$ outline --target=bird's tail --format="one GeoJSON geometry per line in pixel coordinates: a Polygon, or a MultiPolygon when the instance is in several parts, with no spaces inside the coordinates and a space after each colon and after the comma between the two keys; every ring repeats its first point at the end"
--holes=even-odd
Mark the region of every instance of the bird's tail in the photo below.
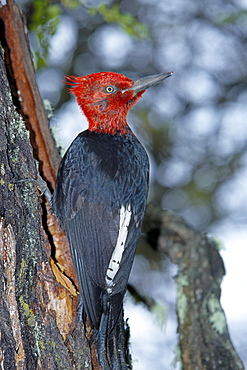
{"type": "Polygon", "coordinates": [[[98,359],[100,364],[102,368],[102,370],[112,370],[111,362],[110,357],[108,351],[107,339],[108,337],[107,333],[108,321],[108,316],[107,312],[103,312],[100,323],[99,329],[97,333],[97,337],[96,339],[97,341],[96,346],[97,344],[97,349],[98,359]]]}
{"type": "Polygon", "coordinates": [[[105,309],[102,314],[99,329],[97,333],[97,337],[96,342],[98,358],[100,364],[103,370],[127,370],[132,369],[131,362],[131,357],[129,353],[129,326],[125,327],[123,316],[123,310],[122,308],[116,323],[110,332],[108,327],[112,327],[109,322],[110,318],[110,306],[108,301],[107,303],[107,297],[105,297],[106,301],[103,306],[105,309]]]}

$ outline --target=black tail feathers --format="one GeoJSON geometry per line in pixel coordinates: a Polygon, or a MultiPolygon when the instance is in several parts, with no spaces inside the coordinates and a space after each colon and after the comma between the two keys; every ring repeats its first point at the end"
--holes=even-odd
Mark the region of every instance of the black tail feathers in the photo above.
{"type": "Polygon", "coordinates": [[[131,357],[129,351],[129,328],[127,324],[125,328],[123,316],[123,310],[122,308],[117,321],[112,330],[107,329],[112,327],[109,321],[111,316],[110,313],[110,306],[106,296],[104,304],[104,309],[102,314],[99,328],[96,335],[96,343],[98,358],[100,364],[103,370],[127,370],[132,369],[131,362],[131,357]]]}

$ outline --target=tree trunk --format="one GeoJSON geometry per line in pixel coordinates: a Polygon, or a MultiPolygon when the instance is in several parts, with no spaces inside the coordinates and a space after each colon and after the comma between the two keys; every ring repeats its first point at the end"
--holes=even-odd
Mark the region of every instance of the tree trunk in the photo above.
{"type": "Polygon", "coordinates": [[[26,179],[36,179],[37,173],[28,132],[21,118],[13,105],[3,62],[3,51],[1,47],[0,71],[1,105],[0,153],[1,161],[0,198],[1,215],[0,228],[0,295],[0,319],[1,333],[0,356],[4,369],[84,369],[91,366],[90,353],[83,333],[84,329],[76,320],[76,299],[72,298],[71,293],[62,287],[55,279],[50,267],[50,250],[47,236],[42,227],[42,213],[39,197],[34,183],[30,181],[19,181],[26,179]]]}
{"type": "MultiPolygon", "coordinates": [[[[51,212],[49,203],[44,196],[40,197],[34,180],[38,178],[40,172],[52,191],[59,160],[59,156],[50,133],[42,102],[38,90],[24,26],[19,10],[13,0],[9,0],[6,6],[0,8],[0,38],[5,51],[6,72],[2,47],[0,51],[0,218],[0,362],[3,369],[67,369],[99,369],[91,330],[89,326],[78,322],[76,312],[78,300],[77,282],[70,255],[68,243],[66,236],[51,212]],[[38,173],[34,158],[40,163],[38,173]]],[[[173,262],[179,265],[177,280],[178,292],[177,310],[179,326],[181,358],[183,369],[244,369],[230,341],[224,314],[220,305],[220,284],[224,271],[223,263],[214,243],[184,224],[182,220],[149,206],[145,219],[144,226],[149,242],[168,254],[173,262]]],[[[123,345],[121,349],[122,357],[129,363],[128,346],[125,342],[126,335],[122,319],[118,329],[123,345]]]]}

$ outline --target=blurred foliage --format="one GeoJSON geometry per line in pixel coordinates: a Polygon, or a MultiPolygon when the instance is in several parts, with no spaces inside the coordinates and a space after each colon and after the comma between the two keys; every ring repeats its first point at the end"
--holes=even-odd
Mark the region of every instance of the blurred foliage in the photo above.
{"type": "Polygon", "coordinates": [[[140,0],[109,0],[104,2],[96,0],[56,0],[18,0],[28,19],[32,47],[37,56],[38,80],[42,96],[50,100],[54,108],[54,118],[50,124],[63,126],[65,141],[70,141],[80,129],[81,114],[77,116],[74,102],[61,82],[64,74],[78,75],[107,70],[123,73],[132,79],[173,69],[174,75],[163,83],[150,89],[130,112],[128,120],[148,150],[151,162],[151,183],[150,200],[183,216],[187,221],[204,230],[222,221],[246,222],[247,191],[243,185],[247,175],[247,75],[246,71],[247,55],[247,10],[244,1],[238,0],[204,0],[199,2],[195,0],[154,1],[140,0]]]}
{"type": "MultiPolygon", "coordinates": [[[[60,0],[55,3],[51,0],[34,0],[30,5],[32,9],[29,22],[29,29],[37,35],[39,45],[37,49],[34,53],[36,58],[36,66],[37,70],[47,65],[47,61],[51,37],[56,33],[59,22],[64,9],[75,9],[82,5],[79,0],[60,0]]],[[[88,7],[84,4],[83,4],[89,11],[89,16],[94,16],[98,13],[102,18],[102,19],[108,23],[115,23],[120,25],[127,34],[133,37],[142,38],[148,37],[147,27],[129,13],[121,13],[119,4],[116,4],[110,7],[106,4],[103,4],[97,7],[88,7]]]]}
{"type": "Polygon", "coordinates": [[[121,12],[119,4],[116,4],[110,7],[105,4],[104,4],[96,8],[91,8],[90,11],[91,14],[94,15],[98,12],[106,22],[111,23],[115,23],[119,24],[128,35],[133,36],[140,38],[144,38],[148,37],[148,32],[147,28],[143,23],[139,22],[129,13],[124,13],[124,14],[121,12]]]}
{"type": "Polygon", "coordinates": [[[240,24],[244,22],[245,24],[247,21],[247,10],[239,10],[239,11],[232,13],[234,12],[224,12],[217,14],[216,20],[217,20],[218,25],[222,25],[223,26],[228,23],[231,24],[240,24]]]}
{"type": "Polygon", "coordinates": [[[37,69],[41,68],[45,66],[48,55],[49,45],[51,36],[55,34],[58,26],[61,14],[61,7],[57,4],[52,3],[50,0],[34,0],[32,4],[33,8],[29,24],[30,30],[36,33],[40,46],[39,51],[36,51],[35,54],[37,62],[36,63],[37,69]]]}

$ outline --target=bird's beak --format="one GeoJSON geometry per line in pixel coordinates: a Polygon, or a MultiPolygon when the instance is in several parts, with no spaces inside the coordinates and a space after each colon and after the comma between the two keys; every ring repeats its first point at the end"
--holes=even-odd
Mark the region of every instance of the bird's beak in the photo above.
{"type": "Polygon", "coordinates": [[[135,90],[133,91],[138,92],[145,90],[151,86],[157,84],[163,80],[169,77],[174,73],[172,72],[164,72],[166,73],[162,73],[146,77],[136,80],[131,88],[131,90],[135,90]]]}

